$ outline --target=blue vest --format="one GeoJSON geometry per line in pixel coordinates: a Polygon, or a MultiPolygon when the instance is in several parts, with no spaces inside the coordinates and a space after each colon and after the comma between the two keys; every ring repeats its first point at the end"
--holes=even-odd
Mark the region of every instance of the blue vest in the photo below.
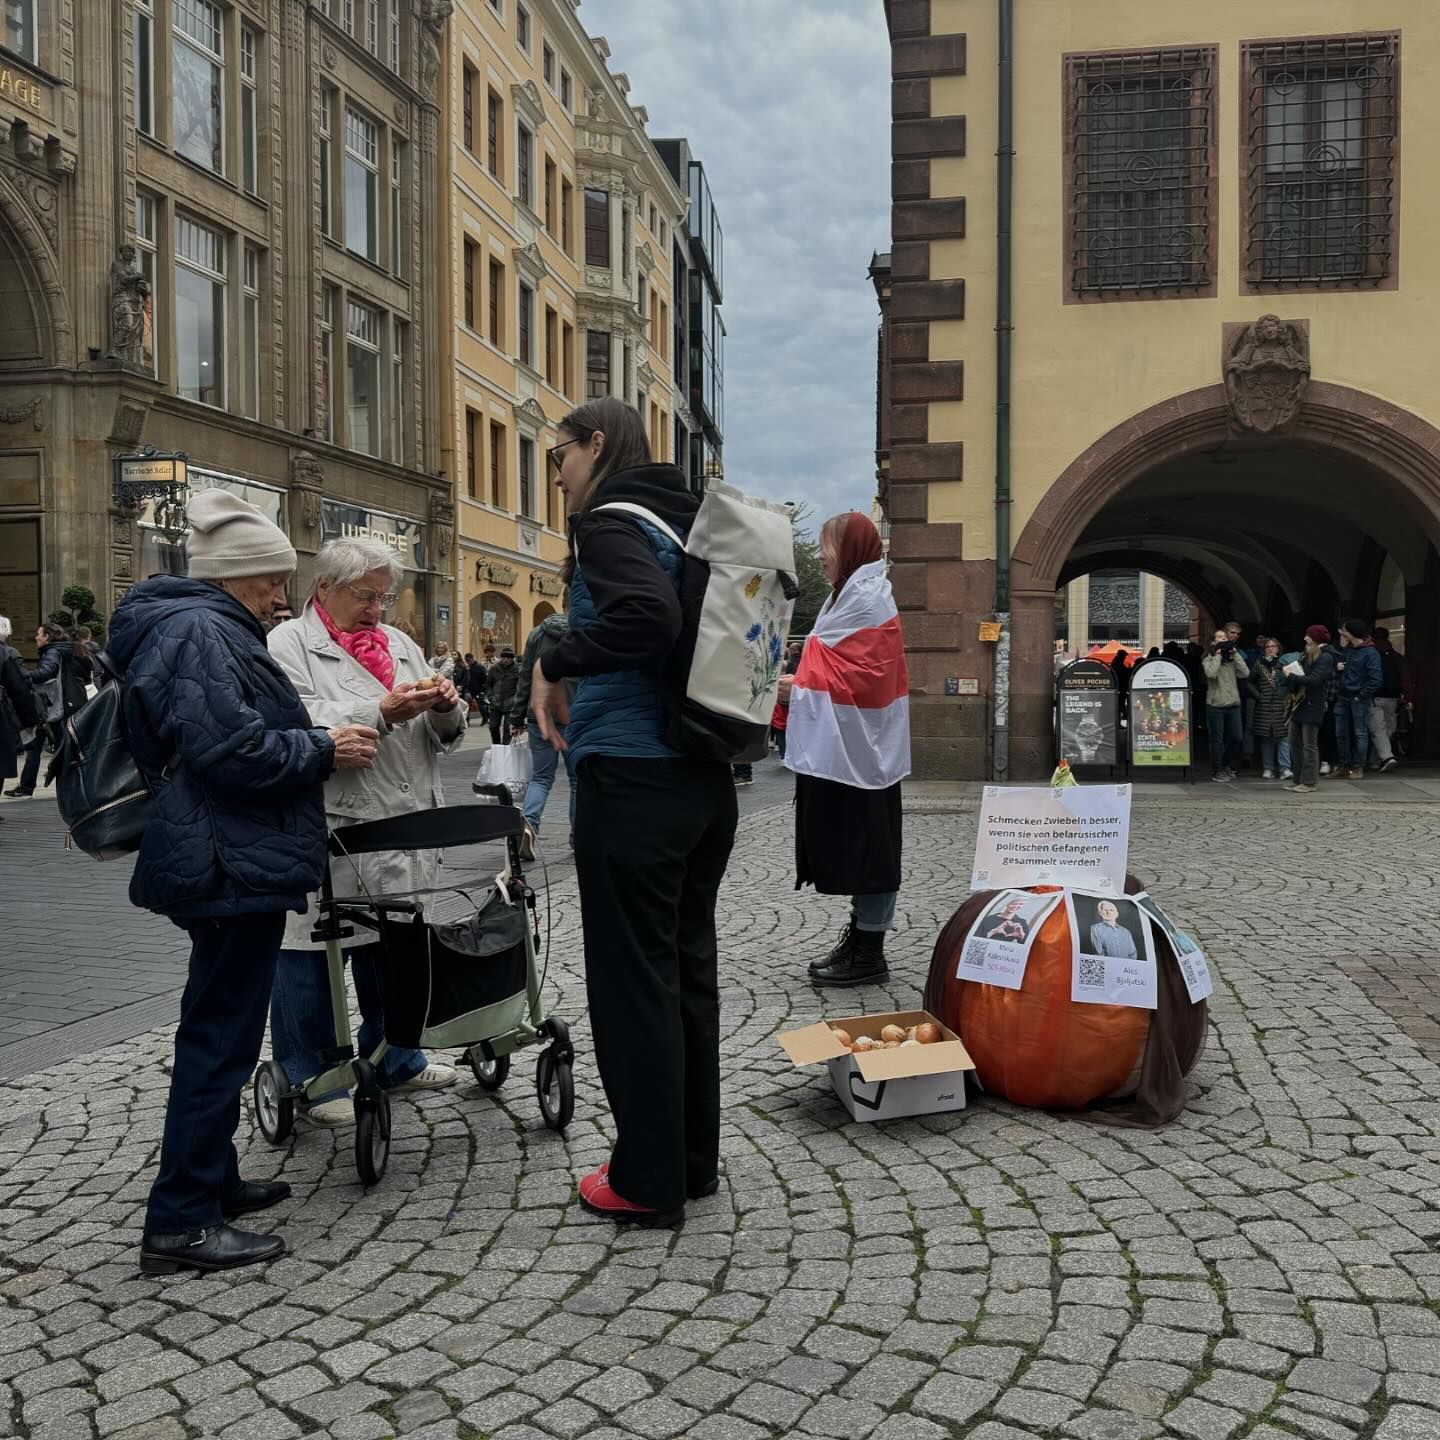
{"type": "MultiPolygon", "coordinates": [[[[580,678],[565,732],[570,765],[575,768],[589,754],[636,758],[669,758],[679,754],[664,743],[665,713],[658,672],[621,669],[580,678]]],[[[577,632],[590,627],[598,616],[583,575],[583,548],[571,579],[569,623],[577,632]]],[[[658,561],[678,591],[683,557],[672,540],[647,522],[634,518],[653,546],[658,561]]]]}

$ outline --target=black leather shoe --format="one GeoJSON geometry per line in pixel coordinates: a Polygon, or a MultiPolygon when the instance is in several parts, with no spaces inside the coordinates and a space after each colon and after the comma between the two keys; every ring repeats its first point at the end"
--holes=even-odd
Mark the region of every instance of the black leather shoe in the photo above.
{"type": "Polygon", "coordinates": [[[710,1197],[718,1193],[720,1183],[718,1177],[696,1188],[687,1190],[687,1200],[697,1200],[710,1197]]]}
{"type": "Polygon", "coordinates": [[[33,789],[17,787],[4,791],[5,796],[9,798],[21,798],[33,795],[33,789]]]}
{"type": "Polygon", "coordinates": [[[291,1185],[282,1181],[262,1182],[242,1181],[239,1191],[229,1199],[222,1203],[222,1214],[227,1221],[244,1214],[264,1210],[288,1198],[291,1194],[291,1185]]]}
{"type": "Polygon", "coordinates": [[[169,1235],[146,1234],[142,1241],[140,1269],[145,1274],[168,1274],[190,1269],[204,1272],[226,1270],[276,1259],[285,1253],[286,1245],[282,1236],[256,1234],[223,1226],[169,1235]]]}
{"type": "Polygon", "coordinates": [[[878,982],[888,977],[888,968],[884,955],[884,932],[862,931],[851,927],[848,936],[850,947],[848,953],[812,972],[812,982],[817,985],[844,988],[878,982]]]}
{"type": "Polygon", "coordinates": [[[846,925],[836,946],[825,956],[812,961],[808,967],[808,972],[812,978],[816,976],[823,970],[849,958],[854,948],[856,931],[853,921],[846,925]]]}

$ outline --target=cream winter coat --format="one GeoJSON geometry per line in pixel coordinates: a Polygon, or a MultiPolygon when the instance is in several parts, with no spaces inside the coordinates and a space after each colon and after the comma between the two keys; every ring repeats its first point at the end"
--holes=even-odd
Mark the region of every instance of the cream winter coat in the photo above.
{"type": "MultiPolygon", "coordinates": [[[[277,627],[268,637],[269,650],[296,687],[314,725],[328,729],[351,723],[373,726],[381,735],[373,767],[335,771],[324,787],[327,822],[331,829],[445,805],[438,756],[458,748],[464,737],[466,721],[464,704],[447,713],[432,712],[389,729],[379,713],[387,687],[333,641],[310,601],[301,616],[277,627]]],[[[354,872],[358,865],[364,888],[374,895],[437,887],[442,869],[438,850],[384,852],[332,861],[332,883],[337,897],[362,893],[354,872]]],[[[395,667],[394,683],[419,680],[433,672],[419,647],[399,630],[384,625],[395,667]]],[[[283,948],[317,950],[324,947],[309,938],[316,921],[316,895],[311,894],[305,915],[288,914],[283,948]]],[[[352,944],[370,943],[374,935],[360,931],[352,944]]]]}

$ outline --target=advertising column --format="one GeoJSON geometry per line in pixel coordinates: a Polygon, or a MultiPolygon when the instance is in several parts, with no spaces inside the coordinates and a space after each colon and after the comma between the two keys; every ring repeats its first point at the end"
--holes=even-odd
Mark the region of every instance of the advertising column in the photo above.
{"type": "Polygon", "coordinates": [[[1141,662],[1132,673],[1130,692],[1131,763],[1133,768],[1188,768],[1191,763],[1191,721],[1188,676],[1181,666],[1162,657],[1141,662]]]}
{"type": "Polygon", "coordinates": [[[1082,659],[1065,666],[1058,677],[1057,713],[1057,755],[1072,765],[1112,767],[1117,763],[1118,700],[1112,670],[1102,661],[1082,659]]]}

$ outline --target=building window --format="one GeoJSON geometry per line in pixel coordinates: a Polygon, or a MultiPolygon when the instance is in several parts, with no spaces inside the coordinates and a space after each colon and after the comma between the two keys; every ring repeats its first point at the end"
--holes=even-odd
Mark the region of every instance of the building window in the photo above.
{"type": "Polygon", "coordinates": [[[545,366],[545,382],[552,388],[558,388],[559,381],[558,326],[558,315],[552,307],[546,305],[544,320],[545,366]]]}
{"type": "Polygon", "coordinates": [[[467,407],[465,412],[467,496],[471,499],[478,499],[478,467],[480,462],[479,449],[479,429],[480,415],[475,411],[467,407]]]}
{"type": "Polygon", "coordinates": [[[528,55],[531,48],[531,19],[530,14],[523,4],[516,3],[516,38],[518,47],[528,55]]]}
{"type": "Polygon", "coordinates": [[[321,338],[321,408],[319,423],[321,438],[328,442],[334,439],[334,406],[333,401],[334,353],[334,322],[336,295],[335,288],[327,285],[322,288],[320,332],[321,338]]]}
{"type": "Polygon", "coordinates": [[[404,235],[402,223],[402,202],[403,190],[402,181],[405,157],[405,143],[393,138],[392,132],[391,150],[390,235],[392,270],[397,277],[404,275],[404,235]]]}
{"type": "Polygon", "coordinates": [[[560,75],[560,98],[562,106],[568,111],[572,111],[573,91],[573,82],[570,73],[562,68],[560,75]]]}
{"type": "Polygon", "coordinates": [[[585,261],[587,265],[599,268],[608,268],[611,263],[610,230],[610,197],[607,191],[588,188],[584,191],[585,209],[585,261]]]}
{"type": "Polygon", "coordinates": [[[1070,289],[1076,295],[1117,298],[1195,292],[1211,285],[1214,278],[1215,50],[1198,48],[1067,57],[1066,66],[1069,175],[1070,289]]]}
{"type": "Polygon", "coordinates": [[[366,22],[364,43],[368,51],[373,55],[379,56],[379,0],[365,0],[366,14],[366,22]]]}
{"type": "Polygon", "coordinates": [[[534,441],[522,435],[519,440],[519,492],[520,513],[527,518],[535,518],[534,471],[535,446],[534,441]]]}
{"type": "Polygon", "coordinates": [[[554,238],[556,234],[555,225],[555,212],[557,177],[558,172],[554,161],[547,156],[544,168],[544,194],[543,198],[544,216],[544,228],[554,238]]]}
{"type": "Polygon", "coordinates": [[[346,443],[350,449],[377,456],[380,452],[380,398],[379,394],[381,318],[379,311],[349,299],[346,306],[346,443]]]}
{"type": "Polygon", "coordinates": [[[503,0],[488,0],[489,6],[492,11],[503,19],[503,0]]]}
{"type": "Polygon", "coordinates": [[[607,397],[610,393],[610,374],[611,344],[609,332],[586,331],[586,398],[591,400],[607,397]]]}
{"type": "Polygon", "coordinates": [[[519,201],[528,207],[533,208],[533,166],[534,136],[525,124],[517,124],[516,174],[516,190],[519,201]]]}
{"type": "Polygon", "coordinates": [[[347,34],[354,37],[356,33],[356,6],[357,0],[340,0],[340,23],[347,34]]]}
{"type": "Polygon", "coordinates": [[[490,462],[490,497],[492,506],[504,509],[505,471],[505,427],[492,421],[489,426],[490,462]]]}
{"type": "Polygon", "coordinates": [[[258,194],[257,68],[259,38],[256,31],[247,25],[242,25],[240,31],[241,80],[242,184],[247,193],[258,194]]]}
{"type": "Polygon", "coordinates": [[[621,397],[627,403],[638,403],[638,397],[634,395],[632,378],[633,372],[633,358],[631,345],[627,342],[623,345],[622,356],[622,374],[621,397]]]}
{"type": "Polygon", "coordinates": [[[646,277],[642,273],[637,280],[637,308],[643,320],[647,313],[648,289],[646,277]]]}
{"type": "Polygon", "coordinates": [[[153,196],[137,190],[135,200],[134,227],[139,267],[149,286],[143,307],[142,336],[142,365],[155,373],[155,332],[158,265],[157,203],[153,196]]]}
{"type": "Polygon", "coordinates": [[[1380,34],[1251,44],[1244,48],[1250,142],[1247,203],[1246,278],[1251,285],[1308,288],[1379,283],[1395,273],[1398,110],[1397,105],[1398,35],[1380,34]]]}
{"type": "Polygon", "coordinates": [[[497,348],[503,348],[504,340],[503,324],[505,268],[502,264],[492,258],[489,262],[489,311],[488,318],[490,343],[497,348]]]}
{"type": "Polygon", "coordinates": [[[36,9],[36,0],[4,0],[4,16],[3,44],[12,52],[32,64],[38,63],[38,33],[36,9]]]}
{"type": "Polygon", "coordinates": [[[471,240],[465,239],[463,243],[463,317],[465,325],[472,330],[475,328],[475,309],[474,278],[477,259],[477,247],[471,240]]]}
{"type": "Polygon", "coordinates": [[[321,233],[327,237],[333,233],[332,220],[332,199],[331,180],[332,176],[331,119],[334,103],[334,91],[323,88],[321,94],[319,129],[321,233]]]}
{"type": "Polygon", "coordinates": [[[543,43],[542,48],[542,77],[546,86],[553,91],[555,84],[555,53],[553,49],[548,43],[543,43]]]}
{"type": "Polygon", "coordinates": [[[564,180],[561,184],[561,245],[566,254],[573,257],[574,253],[573,224],[574,198],[574,188],[570,181],[564,180]]]}
{"type": "MultiPolygon", "coordinates": [[[[132,49],[134,97],[134,119],[137,130],[148,135],[154,135],[153,83],[154,73],[154,56],[153,49],[154,27],[152,0],[136,0],[132,28],[132,49]]],[[[9,39],[9,24],[10,0],[6,0],[7,30],[6,44],[15,49],[9,39]]]]}
{"type": "Polygon", "coordinates": [[[220,7],[205,0],[175,0],[172,27],[172,123],[174,148],[178,154],[218,173],[224,170],[224,83],[223,16],[220,7]]]}
{"type": "Polygon", "coordinates": [[[574,397],[574,328],[568,323],[564,323],[562,329],[562,389],[567,399],[574,397]]]}
{"type": "Polygon", "coordinates": [[[629,207],[622,205],[621,226],[622,230],[621,247],[621,267],[622,279],[628,280],[631,276],[633,243],[632,213],[629,207]]]}
{"type": "Polygon", "coordinates": [[[648,227],[652,235],[658,236],[658,213],[656,205],[652,200],[649,205],[649,223],[648,227]]]}
{"type": "Polygon", "coordinates": [[[344,201],[345,247],[372,261],[379,260],[378,227],[378,126],[348,106],[345,111],[344,201]]]}
{"type": "Polygon", "coordinates": [[[392,322],[391,389],[391,455],[394,463],[402,466],[405,462],[404,360],[408,342],[408,327],[402,322],[397,320],[392,322]]]}
{"type": "Polygon", "coordinates": [[[253,419],[260,418],[260,281],[261,257],[258,249],[247,243],[243,249],[242,274],[242,318],[244,414],[253,419]]]}
{"type": "Polygon", "coordinates": [[[666,221],[662,220],[660,226],[660,242],[662,249],[668,244],[668,226],[666,221]]]}
{"type": "Polygon", "coordinates": [[[463,109],[462,134],[464,147],[473,154],[474,150],[474,125],[473,100],[478,73],[466,62],[463,66],[462,81],[462,105],[463,109]]]}
{"type": "Polygon", "coordinates": [[[388,17],[389,29],[389,68],[398,75],[402,69],[402,33],[401,0],[390,0],[388,17]]]}
{"type": "Polygon", "coordinates": [[[175,219],[175,309],[177,393],[183,398],[221,407],[225,406],[226,292],[225,235],[182,215],[175,219]]]}
{"type": "Polygon", "coordinates": [[[518,335],[518,358],[522,364],[534,367],[533,318],[535,292],[527,285],[522,282],[518,288],[517,331],[518,335]]]}
{"type": "Polygon", "coordinates": [[[494,90],[487,90],[487,165],[493,177],[499,178],[502,155],[500,143],[500,130],[503,114],[503,103],[494,90]]]}

